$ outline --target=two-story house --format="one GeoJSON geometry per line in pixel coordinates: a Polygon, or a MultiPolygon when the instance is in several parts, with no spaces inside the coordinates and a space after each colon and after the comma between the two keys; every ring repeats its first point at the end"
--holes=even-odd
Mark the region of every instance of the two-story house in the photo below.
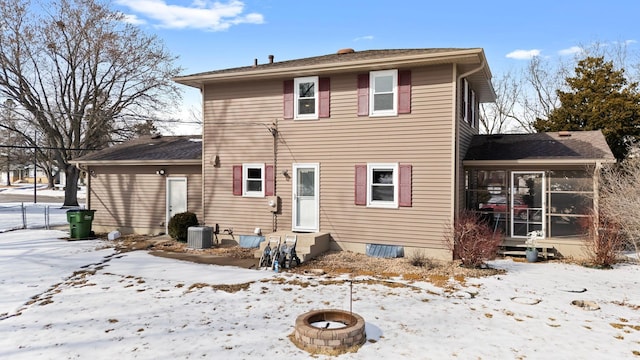
{"type": "Polygon", "coordinates": [[[205,223],[233,229],[236,234],[252,234],[257,227],[264,233],[279,232],[311,233],[330,236],[334,247],[364,252],[368,244],[427,249],[429,256],[451,258],[450,249],[443,243],[443,232],[463,204],[465,178],[462,160],[474,134],[478,132],[478,103],[495,101],[490,72],[483,50],[475,49],[414,49],[358,51],[343,49],[335,54],[274,63],[272,55],[267,63],[184,76],[174,79],[179,83],[199,88],[202,94],[204,119],[203,140],[203,214],[205,223]]]}
{"type": "Polygon", "coordinates": [[[558,255],[582,257],[584,227],[597,204],[598,168],[615,160],[600,131],[517,134],[478,135],[479,103],[495,101],[490,71],[482,48],[466,49],[414,49],[355,51],[346,48],[331,55],[277,62],[270,55],[267,63],[178,77],[176,82],[201,89],[204,121],[202,138],[180,137],[143,138],[76,159],[74,163],[88,173],[87,207],[98,210],[93,224],[97,231],[164,233],[171,214],[186,210],[195,212],[201,223],[228,230],[219,237],[237,240],[243,236],[297,234],[303,255],[331,248],[394,256],[420,249],[429,257],[451,259],[452,253],[443,236],[462,208],[478,210],[494,229],[505,235],[505,244],[522,245],[529,231],[542,231],[542,244],[558,255]]]}

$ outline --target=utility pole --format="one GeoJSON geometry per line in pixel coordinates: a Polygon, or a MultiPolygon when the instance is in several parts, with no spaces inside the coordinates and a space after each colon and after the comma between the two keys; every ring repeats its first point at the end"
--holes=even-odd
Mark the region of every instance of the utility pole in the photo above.
{"type": "MultiPolygon", "coordinates": [[[[13,124],[11,117],[11,112],[15,104],[12,99],[6,99],[4,103],[4,111],[3,111],[5,119],[5,123],[9,124],[9,125],[13,124]]],[[[10,153],[11,149],[7,147],[6,151],[7,169],[7,186],[11,186],[11,179],[10,158],[11,154],[10,153]]],[[[7,145],[12,145],[11,140],[11,131],[7,129],[7,145]]]]}
{"type": "Polygon", "coordinates": [[[36,186],[37,180],[37,131],[34,131],[34,204],[37,203],[37,191],[36,186]]]}

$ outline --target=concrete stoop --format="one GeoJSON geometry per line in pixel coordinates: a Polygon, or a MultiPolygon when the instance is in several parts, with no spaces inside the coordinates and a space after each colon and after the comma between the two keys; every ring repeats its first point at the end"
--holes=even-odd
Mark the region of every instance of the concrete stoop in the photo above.
{"type": "Polygon", "coordinates": [[[283,231],[267,234],[265,236],[265,241],[261,242],[259,249],[254,252],[254,257],[259,258],[262,256],[265,248],[269,242],[269,239],[273,237],[279,237],[281,242],[284,243],[286,236],[295,235],[297,240],[296,245],[296,253],[303,263],[329,250],[330,242],[330,233],[297,233],[288,231],[288,232],[283,231]]]}

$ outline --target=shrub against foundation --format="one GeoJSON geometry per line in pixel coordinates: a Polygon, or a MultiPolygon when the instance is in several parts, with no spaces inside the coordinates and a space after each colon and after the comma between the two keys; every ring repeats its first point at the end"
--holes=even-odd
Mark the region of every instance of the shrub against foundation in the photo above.
{"type": "Polygon", "coordinates": [[[487,261],[495,258],[503,237],[502,233],[493,230],[486,221],[482,220],[478,214],[468,210],[464,210],[459,213],[456,221],[453,225],[449,224],[445,232],[445,241],[453,253],[455,259],[460,259],[464,267],[473,268],[479,268],[487,261]]]}
{"type": "Polygon", "coordinates": [[[191,212],[182,212],[174,215],[170,220],[168,224],[168,232],[171,237],[177,241],[183,242],[187,242],[188,234],[188,228],[191,226],[198,226],[198,220],[196,214],[191,212]]]}
{"type": "Polygon", "coordinates": [[[584,218],[582,225],[586,234],[585,244],[586,252],[591,265],[605,268],[609,268],[619,260],[619,256],[626,247],[628,242],[618,218],[614,218],[601,211],[596,218],[594,215],[584,218]]]}

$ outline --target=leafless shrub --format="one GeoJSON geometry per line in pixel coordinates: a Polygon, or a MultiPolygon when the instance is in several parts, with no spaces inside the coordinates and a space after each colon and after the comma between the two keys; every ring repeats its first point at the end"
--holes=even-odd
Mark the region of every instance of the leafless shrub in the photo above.
{"type": "Polygon", "coordinates": [[[482,266],[485,261],[495,258],[498,248],[502,241],[502,234],[499,232],[494,232],[487,222],[480,219],[479,215],[469,210],[463,210],[459,214],[456,222],[452,225],[448,225],[445,234],[445,241],[453,252],[454,258],[461,260],[463,266],[471,268],[477,268],[482,266]]]}
{"type": "Polygon", "coordinates": [[[585,243],[587,256],[592,265],[599,267],[608,268],[619,260],[620,253],[624,250],[627,241],[621,229],[618,219],[610,216],[601,211],[598,217],[592,216],[584,218],[583,226],[587,230],[585,243]]]}
{"type": "Polygon", "coordinates": [[[636,155],[631,157],[619,164],[605,167],[601,172],[599,206],[600,214],[606,214],[606,219],[615,219],[620,232],[626,235],[627,241],[626,246],[635,251],[637,255],[640,255],[640,147],[636,146],[629,151],[629,154],[636,155]]]}
{"type": "Polygon", "coordinates": [[[412,266],[431,269],[435,267],[436,266],[430,258],[428,258],[422,250],[417,250],[412,253],[409,258],[409,261],[412,266]]]}

